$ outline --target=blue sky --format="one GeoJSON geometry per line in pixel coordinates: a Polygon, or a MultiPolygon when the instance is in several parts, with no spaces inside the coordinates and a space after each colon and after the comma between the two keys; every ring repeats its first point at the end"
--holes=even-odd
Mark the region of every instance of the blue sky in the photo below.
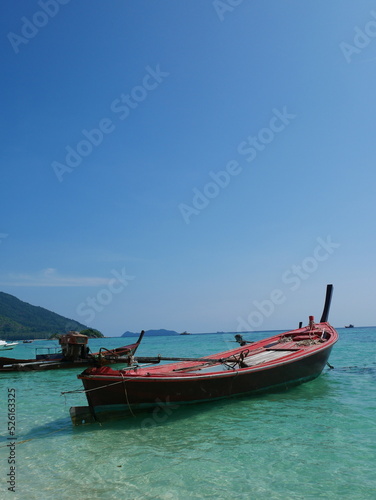
{"type": "Polygon", "coordinates": [[[376,1],[323,1],[171,0],[126,2],[21,0],[4,4],[0,22],[2,62],[0,272],[0,289],[34,305],[39,305],[98,329],[110,337],[130,330],[161,328],[195,332],[278,329],[292,328],[312,314],[320,316],[327,282],[335,286],[330,322],[336,325],[375,325],[375,155],[376,1]]]}

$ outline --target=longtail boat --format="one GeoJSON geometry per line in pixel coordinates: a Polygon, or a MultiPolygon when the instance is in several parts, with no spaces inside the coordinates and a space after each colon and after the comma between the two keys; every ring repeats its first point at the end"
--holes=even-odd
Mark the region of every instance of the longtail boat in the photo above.
{"type": "Polygon", "coordinates": [[[76,368],[87,366],[100,366],[118,363],[119,358],[126,356],[133,356],[141,342],[145,331],[142,331],[137,341],[132,344],[112,349],[101,348],[99,352],[91,353],[87,345],[88,341],[88,337],[77,332],[72,331],[59,337],[59,343],[61,347],[61,352],[57,353],[37,354],[35,358],[29,359],[21,359],[5,357],[0,357],[0,372],[28,371],[76,368]]]}
{"type": "Polygon", "coordinates": [[[115,370],[109,367],[90,367],[77,376],[83,384],[89,407],[71,407],[70,412],[73,423],[78,425],[88,420],[89,413],[95,419],[99,411],[110,412],[117,410],[133,413],[138,410],[162,406],[210,401],[235,396],[256,394],[267,391],[288,388],[314,379],[320,375],[327,363],[332,349],[338,338],[337,332],[327,321],[332,293],[332,285],[328,285],[323,313],[319,323],[315,323],[313,315],[309,317],[309,322],[307,326],[275,335],[266,339],[250,343],[241,342],[240,347],[202,358],[179,358],[157,357],[123,358],[127,365],[123,369],[115,370]],[[136,363],[157,363],[161,361],[180,361],[156,366],[140,366],[136,363]]]}

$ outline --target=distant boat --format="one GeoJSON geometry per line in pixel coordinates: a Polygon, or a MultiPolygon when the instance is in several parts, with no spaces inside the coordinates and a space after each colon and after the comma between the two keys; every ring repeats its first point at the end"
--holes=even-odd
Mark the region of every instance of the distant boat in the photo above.
{"type": "Polygon", "coordinates": [[[0,341],[0,350],[9,350],[13,349],[17,344],[18,346],[18,342],[10,343],[5,342],[7,341],[1,340],[0,341]]]}
{"type": "Polygon", "coordinates": [[[179,334],[182,335],[189,335],[191,334],[186,331],[183,332],[179,334]]]}
{"type": "MultiPolygon", "coordinates": [[[[136,343],[112,349],[101,348],[99,352],[91,354],[87,346],[88,341],[88,337],[77,332],[72,331],[60,336],[59,341],[61,348],[61,352],[44,354],[36,354],[35,358],[29,359],[21,359],[4,357],[0,357],[0,372],[43,370],[73,368],[77,368],[87,366],[100,366],[110,364],[116,364],[119,357],[126,356],[133,356],[141,342],[145,332],[142,331],[136,343]]],[[[49,352],[51,348],[45,348],[41,347],[38,349],[48,349],[49,352]]]]}
{"type": "Polygon", "coordinates": [[[145,367],[127,364],[123,369],[114,370],[109,367],[96,367],[88,368],[77,377],[82,380],[89,407],[71,407],[70,412],[73,423],[79,424],[91,416],[95,416],[96,411],[111,411],[117,409],[123,409],[131,413],[135,410],[172,404],[194,403],[242,395],[256,394],[274,389],[283,389],[312,380],[319,376],[326,365],[333,346],[338,341],[338,334],[327,321],[332,290],[332,286],[328,285],[326,300],[320,323],[315,323],[313,316],[309,316],[309,324],[305,327],[279,334],[272,337],[227,351],[200,358],[145,357],[133,358],[132,362],[157,364],[161,361],[180,361],[176,363],[145,367]]]}
{"type": "Polygon", "coordinates": [[[354,328],[354,325],[352,324],[348,324],[350,325],[345,326],[345,328],[354,328]]]}

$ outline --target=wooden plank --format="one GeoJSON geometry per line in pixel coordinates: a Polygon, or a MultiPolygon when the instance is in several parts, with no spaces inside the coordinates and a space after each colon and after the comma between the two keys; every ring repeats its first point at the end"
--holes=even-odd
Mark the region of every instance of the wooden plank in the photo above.
{"type": "Polygon", "coordinates": [[[244,359],[242,363],[248,367],[254,366],[259,364],[268,362],[273,361],[276,359],[287,356],[286,351],[276,350],[275,350],[271,352],[269,351],[265,351],[261,353],[250,356],[244,359]]]}

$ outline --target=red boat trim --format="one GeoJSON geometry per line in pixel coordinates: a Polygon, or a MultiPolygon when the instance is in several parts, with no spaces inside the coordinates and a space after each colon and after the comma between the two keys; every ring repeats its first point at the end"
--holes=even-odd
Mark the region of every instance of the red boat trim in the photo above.
{"type": "Polygon", "coordinates": [[[230,369],[226,372],[217,371],[209,374],[201,373],[178,375],[176,375],[170,371],[171,375],[160,375],[156,374],[150,375],[129,375],[131,374],[126,375],[126,370],[122,373],[116,374],[116,370],[114,375],[99,375],[82,374],[78,376],[80,379],[103,380],[117,380],[121,377],[120,383],[123,381],[140,381],[157,382],[165,380],[171,381],[190,380],[199,380],[215,378],[224,378],[234,376],[234,373],[242,374],[241,373],[257,372],[269,369],[269,368],[287,365],[292,363],[296,358],[303,359],[320,352],[329,347],[326,343],[302,355],[300,351],[287,355],[290,358],[280,361],[272,361],[264,363],[260,366],[256,366],[244,368],[238,368],[230,369]]]}

